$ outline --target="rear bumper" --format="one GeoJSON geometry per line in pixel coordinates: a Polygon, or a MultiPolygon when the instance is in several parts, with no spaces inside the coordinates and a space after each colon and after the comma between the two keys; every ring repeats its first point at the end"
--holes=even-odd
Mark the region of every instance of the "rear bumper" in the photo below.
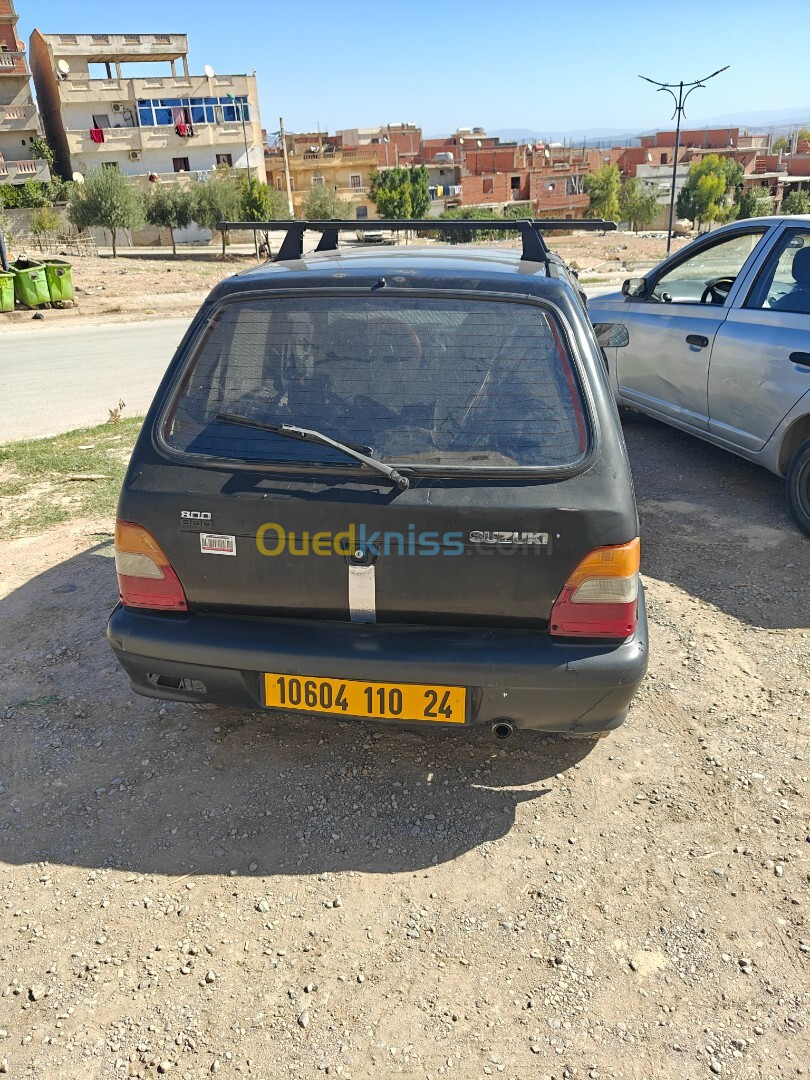
{"type": "Polygon", "coordinates": [[[263,706],[261,672],[272,671],[304,676],[400,683],[430,683],[468,687],[468,724],[488,724],[506,717],[518,728],[555,732],[597,733],[620,725],[648,666],[648,633],[643,591],[639,594],[639,621],[635,636],[620,644],[554,642],[544,632],[395,625],[365,625],[208,614],[164,615],[116,607],[109,620],[107,637],[137,693],[156,698],[254,708],[263,706]],[[183,679],[204,684],[205,690],[184,689],[166,683],[183,679]]]}

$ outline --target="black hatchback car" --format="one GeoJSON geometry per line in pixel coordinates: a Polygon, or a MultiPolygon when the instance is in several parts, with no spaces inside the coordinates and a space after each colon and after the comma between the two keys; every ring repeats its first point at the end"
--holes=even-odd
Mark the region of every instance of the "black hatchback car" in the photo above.
{"type": "Polygon", "coordinates": [[[595,737],[621,724],[647,666],[647,627],[639,569],[638,522],[629,464],[603,360],[574,275],[546,247],[535,223],[519,223],[524,251],[446,246],[337,249],[338,230],[357,230],[358,222],[292,223],[277,261],[220,282],[203,305],[168,368],[134,449],[117,510],[116,555],[120,600],[109,621],[108,639],[137,692],[154,698],[427,725],[489,725],[499,738],[517,729],[595,737]],[[323,230],[318,252],[302,256],[303,229],[323,230]]]}

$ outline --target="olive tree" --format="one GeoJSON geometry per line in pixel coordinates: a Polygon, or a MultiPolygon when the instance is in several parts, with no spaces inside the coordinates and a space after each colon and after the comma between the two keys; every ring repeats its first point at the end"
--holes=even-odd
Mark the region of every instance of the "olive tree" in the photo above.
{"type": "Polygon", "coordinates": [[[144,200],[145,215],[147,223],[159,229],[166,229],[170,232],[173,254],[177,254],[175,230],[188,227],[194,221],[194,199],[190,189],[182,186],[180,182],[170,182],[153,185],[144,200]]]}
{"type": "Polygon", "coordinates": [[[72,190],[68,207],[68,219],[79,231],[92,227],[100,227],[110,231],[112,238],[112,255],[117,256],[117,230],[137,228],[143,223],[142,201],[132,183],[115,168],[99,167],[88,171],[82,184],[77,183],[72,190]]]}

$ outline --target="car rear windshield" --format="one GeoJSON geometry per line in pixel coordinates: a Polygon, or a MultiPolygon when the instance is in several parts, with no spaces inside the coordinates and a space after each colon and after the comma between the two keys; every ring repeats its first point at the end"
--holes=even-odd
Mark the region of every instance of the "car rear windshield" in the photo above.
{"type": "Polygon", "coordinates": [[[313,429],[388,463],[475,468],[570,466],[582,458],[588,448],[588,428],[575,371],[554,318],[536,304],[491,300],[386,296],[383,290],[369,296],[290,297],[229,302],[220,309],[190,365],[162,433],[169,447],[186,453],[253,462],[353,464],[342,453],[312,441],[306,443],[234,423],[234,417],[313,429]]]}

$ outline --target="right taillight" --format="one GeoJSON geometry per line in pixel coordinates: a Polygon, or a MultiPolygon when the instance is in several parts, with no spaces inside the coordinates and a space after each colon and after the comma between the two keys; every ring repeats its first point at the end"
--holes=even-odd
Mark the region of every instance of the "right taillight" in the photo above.
{"type": "Polygon", "coordinates": [[[156,541],[146,529],[134,523],[117,520],[115,534],[115,560],[121,601],[125,606],[158,610],[186,611],[188,607],[183,587],[168,559],[156,541]]]}
{"type": "Polygon", "coordinates": [[[567,580],[552,609],[548,631],[555,636],[625,639],[635,632],[637,622],[638,574],[640,559],[640,542],[637,538],[625,544],[595,548],[581,561],[567,580]]]}

